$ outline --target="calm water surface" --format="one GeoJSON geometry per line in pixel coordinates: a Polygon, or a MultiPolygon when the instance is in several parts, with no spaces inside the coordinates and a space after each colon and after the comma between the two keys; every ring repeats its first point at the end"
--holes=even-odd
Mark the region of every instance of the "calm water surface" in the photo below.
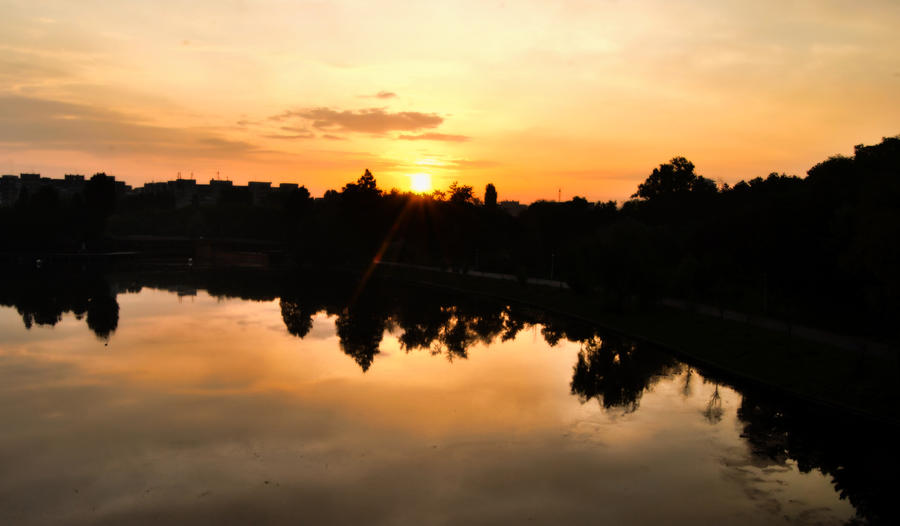
{"type": "Polygon", "coordinates": [[[171,286],[126,292],[120,283],[112,301],[88,294],[77,307],[59,303],[49,314],[20,303],[0,310],[0,524],[186,523],[547,524],[840,524],[856,516],[854,508],[820,469],[799,466],[790,456],[760,454],[760,441],[753,442],[753,412],[739,393],[675,359],[594,334],[580,342],[546,324],[513,320],[508,310],[486,321],[447,304],[439,308],[445,317],[436,327],[415,318],[417,311],[360,315],[279,298],[250,301],[171,286]]]}

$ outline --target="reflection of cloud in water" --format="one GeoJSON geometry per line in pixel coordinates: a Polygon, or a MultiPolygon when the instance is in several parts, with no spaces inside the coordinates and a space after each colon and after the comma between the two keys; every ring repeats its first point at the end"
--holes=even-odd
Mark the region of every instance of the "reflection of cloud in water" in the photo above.
{"type": "Polygon", "coordinates": [[[312,328],[304,338],[315,340],[325,340],[333,338],[336,336],[336,328],[335,326],[336,316],[331,316],[321,312],[313,315],[313,324],[312,328]]]}
{"type": "Polygon", "coordinates": [[[833,496],[834,490],[826,485],[818,483],[822,477],[800,474],[795,467],[761,467],[759,461],[744,448],[735,448],[729,455],[722,458],[723,476],[728,483],[740,489],[757,509],[760,516],[779,517],[781,522],[793,524],[843,524],[847,519],[846,512],[840,513],[830,507],[815,504],[833,496]]]}
{"type": "MultiPolygon", "coordinates": [[[[416,345],[449,334],[421,312],[405,313],[419,331],[415,340],[382,334],[376,364],[364,374],[337,342],[336,317],[319,311],[302,340],[285,330],[268,330],[284,313],[279,302],[220,301],[202,292],[190,303],[175,304],[168,293],[147,291],[120,297],[123,317],[112,348],[99,347],[82,322],[66,319],[52,331],[17,331],[12,344],[3,333],[0,358],[0,487],[8,506],[0,506],[0,522],[13,524],[68,523],[298,523],[519,523],[780,523],[789,518],[820,517],[815,507],[826,506],[835,516],[850,517],[849,504],[838,501],[829,481],[817,473],[801,476],[792,465],[773,471],[753,467],[734,412],[740,397],[734,390],[719,386],[721,422],[711,427],[700,414],[715,393],[715,385],[696,381],[685,391],[686,370],[676,363],[624,347],[610,339],[583,367],[583,404],[572,393],[572,375],[582,346],[561,336],[580,333],[580,327],[560,324],[547,331],[561,338],[553,349],[528,331],[511,331],[511,321],[483,309],[484,317],[459,309],[445,319],[461,333],[449,343],[473,342],[453,364],[416,345]],[[621,408],[605,409],[596,394],[640,408],[621,416],[621,408]],[[591,377],[619,372],[628,373],[619,380],[591,377]]],[[[0,324],[4,323],[15,311],[0,308],[0,324]]]]}

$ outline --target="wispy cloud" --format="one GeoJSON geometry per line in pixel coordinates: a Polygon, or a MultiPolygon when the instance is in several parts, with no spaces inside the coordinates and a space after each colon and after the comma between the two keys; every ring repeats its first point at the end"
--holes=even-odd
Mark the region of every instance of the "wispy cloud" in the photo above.
{"type": "Polygon", "coordinates": [[[290,140],[303,139],[311,139],[315,138],[315,134],[308,132],[303,133],[287,134],[269,134],[263,135],[263,137],[273,139],[286,139],[290,140]]]}
{"type": "Polygon", "coordinates": [[[432,141],[457,142],[463,142],[467,141],[471,138],[464,135],[446,134],[433,132],[424,133],[415,135],[399,135],[396,139],[415,141],[421,140],[432,141]]]}
{"type": "Polygon", "coordinates": [[[313,139],[317,136],[313,132],[304,127],[286,126],[281,126],[280,130],[288,133],[279,133],[264,135],[265,138],[280,139],[313,139]]]}
{"type": "Polygon", "coordinates": [[[358,95],[359,98],[371,98],[384,99],[382,100],[396,98],[397,94],[394,92],[383,90],[374,94],[358,95]]]}
{"type": "Polygon", "coordinates": [[[464,159],[450,159],[445,161],[444,160],[444,165],[449,168],[458,169],[466,169],[487,168],[499,166],[502,164],[494,160],[464,159]]]}
{"type": "Polygon", "coordinates": [[[11,95],[0,95],[0,144],[38,150],[67,150],[107,155],[116,154],[164,154],[174,156],[209,157],[243,157],[260,151],[254,144],[228,139],[204,129],[167,127],[152,124],[130,115],[88,105],[11,95]]]}
{"type": "Polygon", "coordinates": [[[383,108],[372,108],[357,110],[336,110],[324,107],[316,108],[286,111],[280,114],[270,117],[270,120],[280,122],[292,119],[303,119],[311,122],[312,127],[325,131],[354,132],[376,134],[382,134],[393,131],[410,132],[437,127],[444,122],[444,118],[434,113],[410,112],[390,112],[383,108]]]}

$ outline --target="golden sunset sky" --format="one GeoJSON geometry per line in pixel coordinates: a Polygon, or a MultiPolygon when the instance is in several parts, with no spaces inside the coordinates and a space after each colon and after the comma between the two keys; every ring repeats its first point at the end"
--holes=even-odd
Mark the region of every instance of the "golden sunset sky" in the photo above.
{"type": "Polygon", "coordinates": [[[352,180],[369,167],[383,188],[409,189],[411,174],[430,173],[437,188],[456,180],[481,192],[487,182],[496,184],[501,199],[536,200],[581,195],[593,200],[626,199],[655,166],[679,154],[690,158],[703,176],[729,183],[778,171],[802,175],[813,163],[900,132],[900,6],[898,0],[848,1],[592,1],[316,2],[234,1],[154,2],[0,0],[0,173],[39,172],[47,176],[104,171],[135,185],[192,174],[203,183],[217,175],[238,182],[265,180],[305,184],[315,196],[352,180]]]}

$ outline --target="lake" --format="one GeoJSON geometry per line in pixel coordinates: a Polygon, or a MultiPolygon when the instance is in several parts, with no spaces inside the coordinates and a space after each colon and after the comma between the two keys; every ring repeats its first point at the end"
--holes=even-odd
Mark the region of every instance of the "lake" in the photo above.
{"type": "Polygon", "coordinates": [[[0,519],[2,524],[774,524],[842,524],[855,518],[891,520],[897,457],[891,433],[799,404],[691,364],[660,350],[534,309],[374,280],[363,286],[345,276],[298,280],[263,274],[157,273],[30,275],[27,279],[7,278],[0,296],[0,519]]]}

